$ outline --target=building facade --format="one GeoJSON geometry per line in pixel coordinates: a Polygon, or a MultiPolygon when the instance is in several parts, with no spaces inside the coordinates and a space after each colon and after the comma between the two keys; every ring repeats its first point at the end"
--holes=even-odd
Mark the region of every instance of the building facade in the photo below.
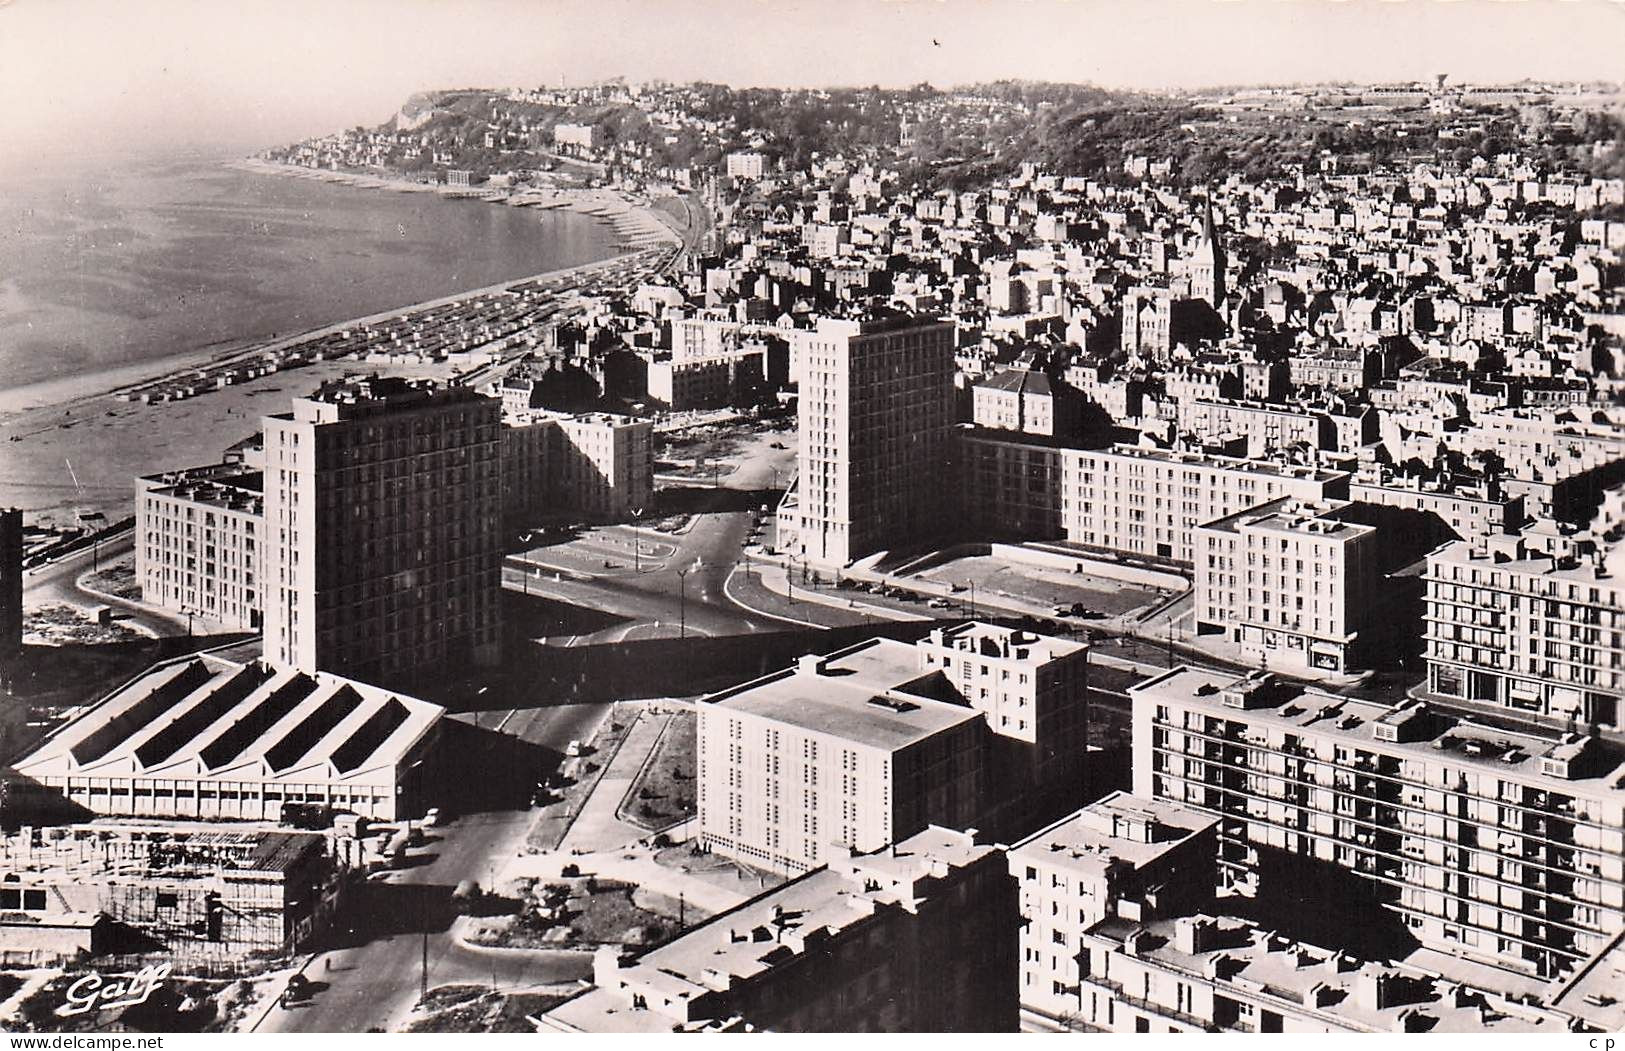
{"type": "Polygon", "coordinates": [[[967,832],[933,826],[869,855],[844,849],[825,865],[712,918],[634,960],[623,960],[614,948],[601,949],[594,961],[593,987],[549,1011],[539,1021],[543,1031],[582,1032],[1016,1032],[1018,1024],[1016,989],[1016,894],[1002,850],[980,844],[967,832]]]}
{"type": "Polygon", "coordinates": [[[1067,451],[1063,454],[1061,516],[1065,539],[1085,546],[1126,553],[1181,565],[1193,565],[1198,557],[1197,526],[1284,496],[1314,501],[1346,497],[1349,476],[1346,472],[1217,456],[1144,449],[1119,445],[1108,449],[1067,451]]]}
{"type": "Polygon", "coordinates": [[[1268,666],[1341,672],[1357,665],[1360,635],[1372,617],[1384,615],[1382,563],[1377,550],[1384,538],[1377,528],[1343,518],[1353,504],[1344,500],[1315,503],[1283,498],[1198,526],[1194,589],[1196,629],[1221,633],[1240,645],[1245,655],[1268,666]]]}
{"type": "Polygon", "coordinates": [[[947,501],[941,481],[953,416],[954,324],[905,316],[862,322],[821,318],[817,330],[794,334],[800,366],[798,481],[794,514],[789,516],[796,552],[816,564],[842,566],[898,542],[918,540],[941,532],[947,501]]]}
{"type": "Polygon", "coordinates": [[[1457,541],[1434,551],[1427,559],[1425,611],[1427,691],[1440,698],[1475,702],[1549,718],[1620,729],[1625,715],[1625,594],[1619,581],[1625,572],[1625,544],[1603,542],[1588,554],[1551,553],[1538,549],[1524,536],[1502,536],[1486,541],[1457,541]]]}
{"type": "Polygon", "coordinates": [[[914,648],[878,638],[827,656],[807,656],[795,667],[704,699],[699,705],[697,790],[701,842],[708,848],[760,868],[794,874],[825,864],[839,846],[873,852],[935,823],[951,827],[976,827],[984,807],[989,760],[983,718],[967,707],[905,691],[908,685],[923,677],[914,648]]]}
{"type": "Polygon", "coordinates": [[[307,672],[328,670],[372,681],[401,681],[423,672],[441,674],[496,661],[500,646],[499,616],[501,540],[500,405],[470,390],[377,377],[339,381],[295,402],[291,414],[264,417],[265,478],[264,613],[266,659],[307,672]]]}
{"type": "Polygon", "coordinates": [[[1023,1008],[1064,1024],[1080,1011],[1080,983],[1086,976],[1083,933],[1105,918],[1121,914],[1144,922],[1205,904],[1212,896],[1215,884],[1217,819],[1178,805],[1114,792],[1007,848],[1010,872],[1019,883],[1021,910],[1020,1000],[1023,1008]]]}
{"type": "Polygon", "coordinates": [[[278,821],[287,803],[350,812],[379,820],[397,820],[423,813],[432,784],[430,763],[444,708],[327,673],[310,674],[257,662],[244,665],[208,654],[160,663],[63,727],[16,763],[19,791],[31,784],[101,816],[165,819],[278,821]]]}
{"type": "Polygon", "coordinates": [[[1625,741],[1612,733],[1581,736],[1504,719],[1486,724],[1461,711],[1413,701],[1395,708],[1283,683],[1257,671],[1243,679],[1181,667],[1132,687],[1135,793],[1203,810],[1219,818],[1220,864],[1224,880],[1259,887],[1258,894],[1295,894],[1307,879],[1339,871],[1362,887],[1377,915],[1385,911],[1422,945],[1548,982],[1571,974],[1625,929],[1625,741]],[[1280,872],[1299,886],[1269,886],[1280,872]]]}
{"type": "Polygon", "coordinates": [[[207,618],[229,629],[258,630],[261,623],[262,595],[261,563],[264,519],[262,474],[234,463],[137,478],[135,568],[143,600],[175,611],[207,618]]]}

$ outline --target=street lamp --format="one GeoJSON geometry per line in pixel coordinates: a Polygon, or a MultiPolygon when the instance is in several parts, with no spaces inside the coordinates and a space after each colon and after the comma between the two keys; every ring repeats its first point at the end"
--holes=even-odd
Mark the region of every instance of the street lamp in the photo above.
{"type": "MultiPolygon", "coordinates": [[[[641,538],[634,525],[633,545],[634,553],[634,575],[640,573],[641,538]]],[[[639,507],[630,508],[630,513],[635,523],[639,520],[643,512],[643,508],[639,507]]]]}
{"type": "Polygon", "coordinates": [[[969,605],[969,615],[973,620],[976,615],[976,607],[975,598],[976,586],[974,581],[968,581],[970,594],[969,605]]]}
{"type": "Polygon", "coordinates": [[[680,630],[679,639],[686,638],[686,576],[695,566],[676,570],[680,583],[680,630]]]}

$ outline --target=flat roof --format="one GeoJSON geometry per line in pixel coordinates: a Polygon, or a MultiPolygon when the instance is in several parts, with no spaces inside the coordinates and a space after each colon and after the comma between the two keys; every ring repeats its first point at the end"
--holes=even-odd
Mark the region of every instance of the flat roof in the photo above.
{"type": "Polygon", "coordinates": [[[1394,707],[1258,675],[1239,677],[1231,673],[1182,666],[1127,688],[1136,706],[1166,699],[1224,718],[1294,731],[1327,734],[1392,754],[1437,760],[1445,757],[1481,771],[1512,774],[1564,796],[1578,792],[1625,794],[1625,743],[1615,734],[1580,739],[1598,750],[1602,760],[1593,773],[1564,778],[1542,772],[1540,758],[1558,749],[1573,748],[1559,732],[1519,721],[1514,712],[1495,709],[1475,718],[1454,707],[1445,710],[1420,701],[1394,707]],[[1422,718],[1420,739],[1409,741],[1377,740],[1375,726],[1413,718],[1422,718]],[[1265,683],[1241,709],[1224,704],[1224,690],[1249,683],[1265,683]]]}
{"type": "Polygon", "coordinates": [[[921,672],[915,647],[888,639],[872,639],[826,657],[806,657],[795,667],[706,699],[706,703],[876,748],[894,751],[984,716],[976,710],[903,690],[907,686],[929,676],[921,672]]]}
{"type": "Polygon", "coordinates": [[[1497,989],[1455,989],[1460,980],[1405,962],[1361,960],[1345,952],[1300,943],[1235,916],[1198,916],[1156,920],[1145,924],[1110,918],[1090,929],[1089,935],[1123,943],[1134,937],[1137,959],[1189,974],[1214,975],[1217,989],[1235,988],[1250,999],[1260,994],[1330,1018],[1351,1028],[1385,1032],[1539,1033],[1568,1034],[1562,1018],[1553,1012],[1504,1000],[1497,989]],[[1183,943],[1195,952],[1180,949],[1179,925],[1206,927],[1205,940],[1183,943]],[[1389,990],[1381,1001],[1369,992],[1380,983],[1389,990]],[[1407,1012],[1415,1012],[1414,1030],[1400,1018],[1407,1012]]]}
{"type": "Polygon", "coordinates": [[[1116,791],[1009,847],[1011,858],[1036,857],[1048,865],[1097,875],[1115,862],[1126,862],[1138,870],[1150,864],[1194,837],[1219,825],[1219,819],[1175,803],[1116,791]],[[1137,836],[1130,829],[1143,830],[1137,836]]]}
{"type": "MultiPolygon", "coordinates": [[[[674,1004],[725,991],[730,980],[748,980],[814,951],[810,944],[825,933],[837,933],[887,907],[914,911],[930,891],[922,882],[941,877],[997,853],[996,847],[976,844],[967,833],[932,827],[873,854],[840,858],[713,917],[619,970],[633,992],[674,1004]]],[[[547,1012],[551,1019],[569,1027],[589,1031],[671,1032],[675,1019],[656,1002],[647,1009],[631,1009],[629,991],[593,988],[547,1012]]]]}

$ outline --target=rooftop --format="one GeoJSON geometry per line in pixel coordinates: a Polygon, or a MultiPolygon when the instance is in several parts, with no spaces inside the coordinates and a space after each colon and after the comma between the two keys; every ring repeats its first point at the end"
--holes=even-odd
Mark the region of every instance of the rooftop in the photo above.
{"type": "Polygon", "coordinates": [[[936,628],[919,643],[970,651],[983,655],[1028,662],[1037,665],[1072,656],[1089,649],[1087,644],[1073,640],[1041,635],[995,624],[973,621],[943,628],[936,628]]]}
{"type": "MultiPolygon", "coordinates": [[[[793,963],[816,951],[821,942],[886,909],[916,912],[937,881],[998,853],[997,848],[976,844],[971,834],[932,827],[876,853],[839,859],[723,912],[613,972],[618,986],[593,988],[549,1012],[550,1020],[570,1028],[588,1031],[670,1032],[679,1023],[695,1027],[727,1021],[731,1006],[721,1002],[696,1010],[700,998],[727,993],[731,986],[793,963]],[[632,994],[642,995],[646,1007],[631,1007],[632,994]]],[[[600,983],[608,976],[596,967],[600,983]]]]}
{"type": "Polygon", "coordinates": [[[202,654],[157,665],[51,735],[16,767],[25,776],[151,777],[303,782],[341,780],[383,784],[394,791],[394,766],[445,712],[438,706],[324,672],[312,676],[259,663],[238,663],[214,654],[202,654]]]}
{"type": "Polygon", "coordinates": [[[916,648],[890,639],[872,639],[826,657],[804,656],[796,666],[706,698],[707,703],[841,738],[865,746],[894,751],[965,723],[982,719],[982,715],[971,708],[936,700],[906,689],[922,678],[916,648]]]}
{"type": "Polygon", "coordinates": [[[1566,1019],[1552,1011],[1513,1002],[1494,991],[1472,987],[1454,978],[1410,964],[1357,959],[1343,952],[1302,944],[1235,917],[1188,916],[1142,923],[1112,917],[1091,928],[1088,935],[1116,945],[1129,955],[1170,970],[1215,981],[1221,991],[1228,985],[1253,1002],[1284,1001],[1287,1008],[1323,1015],[1337,1027],[1369,1032],[1568,1033],[1566,1019]]]}
{"type": "Polygon", "coordinates": [[[1008,848],[1012,858],[1036,856],[1048,866],[1065,868],[1074,872],[1101,875],[1113,864],[1126,863],[1136,869],[1145,868],[1190,839],[1219,825],[1218,819],[1164,800],[1147,798],[1116,791],[1008,848]]]}
{"type": "Polygon", "coordinates": [[[1287,497],[1249,508],[1203,524],[1202,528],[1226,532],[1257,531],[1293,535],[1334,536],[1345,541],[1377,532],[1373,526],[1343,521],[1337,515],[1352,504],[1347,501],[1309,501],[1287,497]]]}
{"type": "Polygon", "coordinates": [[[1243,718],[1250,724],[1330,735],[1389,754],[1437,760],[1446,752],[1453,760],[1520,777],[1526,782],[1558,794],[1625,792],[1625,740],[1613,733],[1582,737],[1524,723],[1501,709],[1474,714],[1417,700],[1393,707],[1281,681],[1264,672],[1238,678],[1230,673],[1182,666],[1128,688],[1136,706],[1166,699],[1224,718],[1243,718]]]}

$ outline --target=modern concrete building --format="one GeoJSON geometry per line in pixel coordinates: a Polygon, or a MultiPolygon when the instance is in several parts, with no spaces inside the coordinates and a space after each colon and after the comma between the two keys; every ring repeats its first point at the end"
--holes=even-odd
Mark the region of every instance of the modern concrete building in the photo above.
{"type": "Polygon", "coordinates": [[[950,475],[957,483],[959,516],[963,526],[978,538],[1061,539],[1064,535],[1062,515],[1062,462],[1077,455],[1055,440],[969,425],[956,426],[951,436],[950,475]]]}
{"type": "Polygon", "coordinates": [[[653,490],[652,425],[647,421],[605,412],[571,416],[537,411],[508,415],[501,430],[501,474],[504,519],[512,529],[559,517],[610,519],[624,518],[631,509],[650,507],[653,490]]]}
{"type": "Polygon", "coordinates": [[[763,154],[754,151],[730,152],[725,159],[727,177],[751,180],[761,179],[766,171],[766,158],[763,154]]]}
{"type": "Polygon", "coordinates": [[[1321,500],[1346,496],[1348,473],[1311,467],[1118,445],[1104,450],[1082,450],[1064,455],[1062,474],[1062,524],[1066,539],[1082,545],[1186,565],[1197,559],[1196,528],[1201,524],[1282,497],[1321,500]]]}
{"type": "Polygon", "coordinates": [[[294,803],[349,811],[375,819],[392,820],[422,813],[428,788],[426,765],[444,709],[436,705],[329,674],[274,668],[262,663],[240,664],[212,654],[162,662],[60,728],[15,765],[19,792],[31,783],[101,816],[277,821],[285,804],[294,803]]]}
{"type": "Polygon", "coordinates": [[[1471,701],[1587,726],[1622,727],[1625,674],[1625,543],[1596,539],[1567,552],[1552,553],[1536,547],[1532,530],[1529,534],[1457,541],[1437,550],[1427,557],[1426,596],[1427,691],[1441,700],[1471,701]]]}
{"type": "MultiPolygon", "coordinates": [[[[1244,442],[1248,458],[1261,458],[1294,449],[1355,451],[1341,444],[1338,428],[1331,415],[1323,411],[1230,399],[1199,399],[1181,407],[1178,422],[1180,429],[1205,443],[1244,442]]],[[[1359,433],[1366,442],[1377,440],[1377,417],[1371,414],[1359,433]]]]}
{"type": "Polygon", "coordinates": [[[1280,682],[1264,672],[1240,678],[1181,667],[1132,687],[1135,794],[1181,803],[1219,816],[1220,867],[1226,882],[1255,886],[1260,895],[1302,895],[1314,887],[1338,887],[1339,906],[1371,923],[1386,910],[1422,945],[1546,981],[1570,975],[1625,930],[1625,738],[1607,733],[1580,736],[1468,709],[1414,701],[1391,707],[1280,682]]]}
{"type": "Polygon", "coordinates": [[[0,509],[0,680],[9,680],[10,665],[21,654],[23,627],[23,527],[22,510],[14,508],[0,509]]]}
{"type": "Polygon", "coordinates": [[[990,731],[990,801],[984,812],[984,828],[1001,832],[1030,826],[1048,814],[1063,812],[1083,796],[1087,739],[1089,647],[1082,643],[984,623],[970,622],[933,630],[915,645],[922,673],[940,672],[952,691],[950,696],[982,714],[990,731]]]}
{"type": "Polygon", "coordinates": [[[1349,498],[1360,502],[1415,510],[1433,515],[1460,540],[1507,534],[1515,531],[1525,522],[1524,497],[1503,492],[1498,484],[1486,483],[1475,485],[1440,481],[1424,482],[1420,477],[1400,475],[1390,469],[1374,466],[1358,473],[1349,485],[1349,498]]]}
{"type": "Polygon", "coordinates": [[[1125,554],[1187,568],[1197,559],[1196,530],[1203,523],[1285,497],[1317,501],[1347,497],[1349,472],[1266,461],[1115,445],[1104,449],[1083,449],[1035,436],[1018,436],[985,428],[962,426],[953,431],[952,473],[960,482],[962,520],[983,535],[1020,535],[1030,539],[1060,539],[1105,553],[1125,554]]]}
{"type": "Polygon", "coordinates": [[[500,405],[468,389],[373,377],[330,382],[308,398],[295,399],[292,413],[263,418],[265,458],[263,568],[265,651],[267,660],[307,672],[328,671],[387,683],[496,661],[500,646],[499,616],[501,540],[500,405]]]}
{"type": "Polygon", "coordinates": [[[1082,937],[1079,1007],[1071,1019],[1078,1028],[1111,1033],[1392,1033],[1552,1035],[1593,1028],[1575,1016],[1527,1001],[1523,990],[1510,994],[1497,978],[1469,972],[1441,953],[1424,954],[1398,962],[1362,959],[1342,949],[1304,944],[1238,917],[1196,914],[1145,921],[1115,917],[1102,921],[1082,937]]]}
{"type": "Polygon", "coordinates": [[[978,844],[972,834],[932,826],[875,853],[841,850],[820,867],[712,918],[635,960],[622,960],[614,948],[601,949],[594,962],[593,987],[547,1012],[540,1020],[543,1031],[584,1032],[1015,1032],[1019,1021],[1016,988],[1017,897],[1002,850],[978,844]]]}
{"type": "Polygon", "coordinates": [[[1202,524],[1196,531],[1198,555],[1194,571],[1196,630],[1216,632],[1239,644],[1247,657],[1271,667],[1342,672],[1358,665],[1360,635],[1374,618],[1392,614],[1384,594],[1384,562],[1378,548],[1386,539],[1377,527],[1349,519],[1359,506],[1346,501],[1309,502],[1283,498],[1202,524]]]}
{"type": "Polygon", "coordinates": [[[948,502],[942,479],[953,417],[954,323],[904,316],[864,321],[821,319],[816,330],[794,334],[800,366],[798,484],[780,517],[781,529],[795,537],[792,550],[817,565],[841,566],[902,542],[915,542],[940,532],[948,502]]]}
{"type": "Polygon", "coordinates": [[[1083,933],[1108,916],[1123,915],[1143,922],[1197,908],[1212,899],[1216,881],[1216,818],[1175,804],[1114,792],[1007,848],[1010,872],[1019,881],[1021,905],[1020,1000],[1023,1008],[1063,1024],[1079,1013],[1083,933]]]}
{"type": "Polygon", "coordinates": [[[143,601],[217,622],[228,629],[259,630],[264,584],[261,571],[264,518],[262,473],[232,462],[136,479],[135,570],[143,601]]]}
{"type": "Polygon", "coordinates": [[[710,849],[772,871],[800,874],[827,862],[839,845],[870,853],[933,824],[964,828],[978,826],[986,798],[988,769],[987,739],[983,717],[972,708],[908,691],[908,686],[925,677],[913,646],[877,638],[827,656],[804,656],[797,666],[706,698],[699,703],[697,783],[701,842],[710,849]]]}
{"type": "Polygon", "coordinates": [[[698,805],[702,843],[758,867],[789,873],[805,871],[827,859],[831,843],[870,852],[932,823],[980,829],[1013,838],[1055,814],[1071,811],[1082,799],[1087,730],[1088,648],[1081,644],[987,624],[971,623],[935,631],[914,646],[886,639],[870,640],[825,656],[807,655],[796,666],[706,698],[699,706],[698,805]]]}

